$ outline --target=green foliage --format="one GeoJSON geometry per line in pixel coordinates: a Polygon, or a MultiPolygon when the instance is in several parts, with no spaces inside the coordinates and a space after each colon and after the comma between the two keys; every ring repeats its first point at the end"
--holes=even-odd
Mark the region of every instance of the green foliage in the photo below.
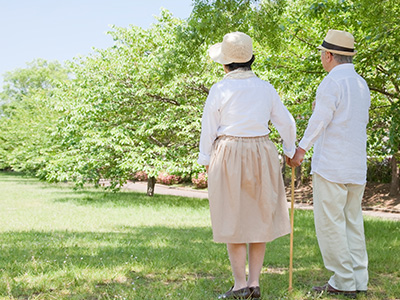
{"type": "MultiPolygon", "coordinates": [[[[26,96],[32,95],[37,91],[46,91],[50,92],[56,85],[58,81],[63,81],[68,78],[68,74],[61,64],[57,61],[51,62],[41,59],[37,59],[27,64],[27,68],[22,68],[7,72],[4,75],[4,81],[3,92],[0,93],[1,102],[5,103],[9,103],[22,100],[26,96]]],[[[3,110],[7,106],[2,106],[3,110]]]]}
{"type": "Polygon", "coordinates": [[[146,30],[137,27],[123,28],[114,27],[111,33],[116,43],[114,47],[98,51],[95,55],[77,61],[70,66],[75,75],[74,79],[64,85],[58,95],[64,101],[63,118],[59,121],[56,135],[66,150],[56,156],[54,162],[47,167],[47,180],[73,180],[82,185],[88,181],[97,182],[102,178],[111,179],[113,188],[123,183],[136,171],[144,171],[150,176],[156,177],[160,171],[164,170],[171,174],[178,174],[184,176],[199,168],[196,164],[201,112],[208,90],[205,86],[205,55],[194,55],[190,55],[185,43],[176,38],[185,31],[183,21],[172,18],[168,12],[164,11],[157,24],[146,30]]]}
{"type": "Polygon", "coordinates": [[[13,72],[6,73],[4,91],[0,96],[3,103],[0,107],[0,169],[10,168],[17,171],[22,171],[35,174],[41,170],[51,158],[57,147],[52,140],[52,134],[55,123],[60,116],[56,109],[57,103],[54,97],[54,92],[57,86],[58,82],[68,80],[68,74],[67,69],[63,68],[58,62],[47,62],[43,60],[37,60],[28,64],[28,68],[24,69],[18,69],[13,72]]]}
{"type": "Polygon", "coordinates": [[[367,181],[370,182],[375,182],[390,183],[391,181],[391,159],[393,158],[387,159],[388,158],[380,159],[382,158],[378,158],[374,159],[369,159],[367,162],[368,166],[367,175],[367,181]]]}
{"type": "MultiPolygon", "coordinates": [[[[114,26],[109,33],[115,41],[115,45],[107,49],[99,49],[92,55],[69,62],[67,68],[40,60],[30,63],[27,69],[19,69],[5,75],[6,85],[1,95],[0,142],[0,167],[32,172],[50,181],[74,181],[81,186],[87,182],[98,183],[100,179],[111,179],[111,189],[124,183],[138,171],[143,171],[155,178],[162,171],[187,178],[205,171],[196,163],[202,110],[209,88],[223,77],[222,67],[208,59],[207,52],[208,46],[221,41],[225,34],[232,31],[243,31],[253,37],[256,58],[253,69],[260,78],[270,81],[277,89],[284,103],[295,117],[298,129],[298,138],[302,137],[312,110],[316,89],[325,74],[316,47],[331,28],[350,31],[354,34],[358,53],[355,57],[356,70],[367,80],[372,92],[371,120],[368,127],[368,154],[379,159],[399,152],[400,146],[399,72],[400,10],[398,1],[390,0],[378,2],[370,0],[283,0],[273,1],[193,0],[193,13],[187,21],[177,19],[164,9],[156,23],[146,30],[138,27],[119,28],[114,26]],[[68,71],[74,75],[68,80],[68,71]]],[[[272,128],[271,137],[281,151],[281,141],[276,129],[272,128]]]]}

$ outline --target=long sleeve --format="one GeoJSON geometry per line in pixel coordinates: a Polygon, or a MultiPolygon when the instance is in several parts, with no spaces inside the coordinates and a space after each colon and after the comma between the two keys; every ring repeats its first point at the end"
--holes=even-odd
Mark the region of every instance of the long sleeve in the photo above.
{"type": "Polygon", "coordinates": [[[218,108],[217,101],[218,96],[217,95],[216,88],[212,87],[207,98],[203,113],[202,120],[202,128],[200,140],[200,151],[198,161],[199,164],[204,165],[208,165],[210,161],[210,156],[212,148],[213,143],[217,137],[217,132],[220,121],[220,112],[218,108]]]}
{"type": "Polygon", "coordinates": [[[336,109],[336,102],[339,97],[338,93],[339,89],[336,85],[336,83],[328,78],[326,78],[321,84],[317,91],[316,102],[315,108],[313,113],[310,119],[304,135],[298,146],[307,151],[312,147],[315,142],[319,137],[332,120],[334,113],[336,109]]]}
{"type": "Polygon", "coordinates": [[[272,123],[278,131],[283,141],[283,150],[286,156],[291,158],[294,156],[296,148],[295,144],[296,138],[296,126],[294,118],[280,100],[279,95],[275,92],[273,100],[273,104],[270,118],[272,123]]]}

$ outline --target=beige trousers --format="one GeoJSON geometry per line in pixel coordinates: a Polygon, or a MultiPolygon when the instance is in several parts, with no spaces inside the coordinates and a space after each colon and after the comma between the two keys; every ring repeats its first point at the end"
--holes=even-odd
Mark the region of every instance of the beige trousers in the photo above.
{"type": "Polygon", "coordinates": [[[328,282],[335,289],[346,291],[366,291],[368,282],[368,260],[365,240],[361,202],[364,193],[365,185],[348,184],[340,184],[328,181],[319,175],[314,173],[313,180],[314,213],[316,232],[319,245],[325,267],[334,273],[328,282]]]}

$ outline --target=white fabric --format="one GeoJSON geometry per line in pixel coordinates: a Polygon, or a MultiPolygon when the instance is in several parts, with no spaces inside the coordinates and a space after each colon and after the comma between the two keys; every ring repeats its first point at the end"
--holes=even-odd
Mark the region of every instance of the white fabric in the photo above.
{"type": "Polygon", "coordinates": [[[366,143],[367,139],[366,128],[369,119],[368,112],[370,105],[370,92],[365,80],[355,72],[353,64],[341,64],[332,69],[319,86],[317,91],[315,108],[299,146],[305,150],[309,150],[314,145],[314,153],[312,161],[312,171],[333,182],[342,183],[365,184],[367,166],[366,161],[366,143]]]}
{"type": "Polygon", "coordinates": [[[251,71],[244,72],[240,76],[241,71],[235,71],[227,74],[226,78],[211,87],[205,106],[202,119],[202,129],[200,143],[200,151],[198,163],[204,165],[209,165],[212,145],[216,138],[223,135],[242,137],[254,137],[267,135],[270,131],[268,127],[269,121],[275,126],[283,140],[283,146],[284,152],[288,157],[292,158],[295,152],[296,126],[293,117],[282,103],[278,94],[271,84],[256,77],[251,71]]]}
{"type": "Polygon", "coordinates": [[[257,77],[256,76],[253,71],[249,70],[245,71],[239,68],[240,69],[237,69],[228,73],[224,76],[224,79],[245,79],[253,77],[257,77]]]}
{"type": "Polygon", "coordinates": [[[318,242],[324,262],[325,267],[334,273],[328,282],[333,288],[344,291],[366,291],[368,283],[368,259],[365,240],[361,202],[366,185],[344,184],[333,183],[327,180],[317,174],[313,174],[313,198],[315,225],[318,242]]]}

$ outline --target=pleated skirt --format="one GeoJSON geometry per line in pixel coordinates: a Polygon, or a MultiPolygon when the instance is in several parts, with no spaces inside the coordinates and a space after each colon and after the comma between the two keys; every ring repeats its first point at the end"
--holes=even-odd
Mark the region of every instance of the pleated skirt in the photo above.
{"type": "Polygon", "coordinates": [[[284,185],[280,167],[279,157],[275,145],[269,140],[268,136],[256,137],[243,137],[221,136],[214,143],[210,163],[208,177],[208,187],[210,211],[214,242],[226,243],[247,243],[268,242],[286,234],[290,233],[290,222],[284,185]]]}

